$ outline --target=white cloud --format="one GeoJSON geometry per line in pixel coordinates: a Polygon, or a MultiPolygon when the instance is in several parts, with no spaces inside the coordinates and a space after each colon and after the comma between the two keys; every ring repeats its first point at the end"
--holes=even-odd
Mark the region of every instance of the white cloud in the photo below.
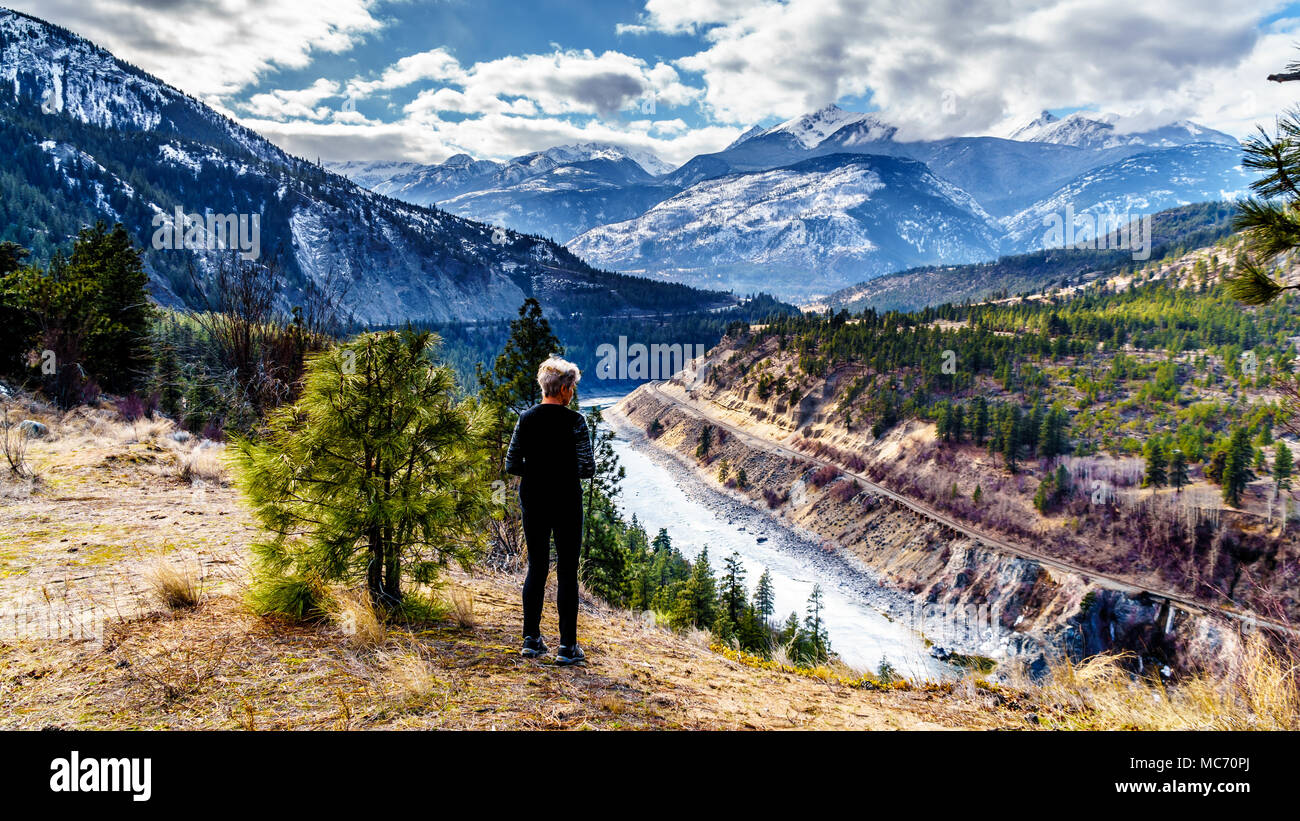
{"type": "Polygon", "coordinates": [[[1244,66],[1260,59],[1259,49],[1275,50],[1257,30],[1258,20],[1276,5],[1272,0],[1239,0],[1231,5],[1213,0],[1055,0],[793,0],[758,4],[648,0],[645,19],[663,32],[701,31],[708,46],[676,62],[680,68],[698,73],[706,89],[705,103],[719,121],[746,125],[773,116],[792,117],[846,97],[867,97],[901,128],[900,137],[932,137],[989,132],[1034,117],[1041,109],[1084,105],[1129,112],[1162,110],[1186,116],[1234,106],[1242,92],[1217,78],[1228,76],[1262,87],[1264,77],[1237,76],[1244,66]]]}
{"type": "Polygon", "coordinates": [[[369,94],[377,90],[404,87],[423,80],[448,81],[457,81],[463,79],[464,73],[457,59],[442,47],[402,58],[384,71],[379,79],[374,81],[367,81],[356,79],[350,82],[349,86],[361,94],[369,94]]]}
{"type": "Polygon", "coordinates": [[[186,3],[163,0],[136,4],[125,0],[6,0],[7,6],[62,25],[162,79],[198,97],[218,99],[253,84],[277,68],[305,68],[317,52],[338,53],[349,49],[363,37],[383,26],[370,12],[376,0],[312,0],[309,9],[297,0],[229,0],[213,3],[186,3]]]}
{"type": "Polygon", "coordinates": [[[279,89],[253,95],[245,107],[254,116],[280,120],[295,118],[319,120],[331,113],[330,107],[319,105],[324,99],[340,96],[341,87],[339,83],[321,77],[306,89],[294,90],[279,89]]]}
{"type": "Polygon", "coordinates": [[[501,113],[454,121],[409,118],[393,123],[371,121],[356,123],[339,121],[324,122],[242,119],[243,123],[294,154],[311,158],[320,157],[331,160],[402,159],[428,163],[440,162],[457,153],[467,153],[482,158],[504,159],[562,144],[589,142],[604,142],[649,150],[670,163],[681,164],[698,154],[719,150],[739,136],[739,128],[718,126],[684,129],[678,120],[639,120],[615,125],[593,117],[582,123],[551,117],[524,117],[501,113]]]}

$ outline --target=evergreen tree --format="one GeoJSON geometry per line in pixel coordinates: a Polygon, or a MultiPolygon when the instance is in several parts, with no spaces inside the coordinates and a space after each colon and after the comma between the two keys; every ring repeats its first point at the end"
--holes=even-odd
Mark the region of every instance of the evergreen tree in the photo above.
{"type": "Polygon", "coordinates": [[[740,625],[747,601],[748,595],[745,579],[746,574],[740,554],[734,550],[724,561],[721,591],[721,599],[725,610],[732,625],[740,625]]]}
{"type": "Polygon", "coordinates": [[[1284,488],[1289,489],[1291,485],[1290,481],[1293,468],[1293,456],[1285,442],[1278,440],[1274,446],[1274,464],[1272,474],[1276,487],[1279,491],[1284,488]]]}
{"type": "Polygon", "coordinates": [[[1168,482],[1167,465],[1167,458],[1164,449],[1159,441],[1153,438],[1146,443],[1145,450],[1146,467],[1144,484],[1151,487],[1163,487],[1168,482]]]}
{"type": "Polygon", "coordinates": [[[153,379],[153,390],[158,394],[160,411],[172,418],[179,421],[183,397],[181,373],[175,347],[169,342],[164,342],[159,347],[153,379]]]}
{"type": "Polygon", "coordinates": [[[1170,458],[1169,473],[1169,483],[1178,491],[1188,484],[1188,478],[1187,461],[1181,449],[1174,449],[1170,458]]]}
{"type": "Polygon", "coordinates": [[[620,465],[613,447],[614,432],[602,424],[602,414],[594,406],[588,413],[588,427],[594,442],[593,452],[596,470],[589,482],[582,545],[582,578],[595,595],[616,606],[625,605],[630,577],[629,557],[622,540],[622,523],[616,508],[616,499],[620,492],[626,470],[620,465]]]}
{"type": "Polygon", "coordinates": [[[711,629],[717,616],[718,608],[717,586],[710,564],[706,545],[692,564],[690,576],[680,590],[676,599],[673,612],[670,616],[670,623],[677,629],[692,627],[703,629],[711,629]]]}
{"type": "Polygon", "coordinates": [[[143,267],[140,250],[134,245],[120,222],[110,231],[101,221],[93,227],[81,230],[68,263],[70,275],[93,282],[93,310],[100,319],[86,343],[86,368],[105,389],[117,392],[130,390],[148,376],[151,362],[149,328],[154,312],[148,293],[148,276],[143,267]]]}
{"type": "Polygon", "coordinates": [[[660,528],[651,544],[653,553],[658,554],[662,552],[670,551],[672,548],[671,540],[666,528],[660,528]]]}
{"type": "Polygon", "coordinates": [[[403,575],[420,585],[434,582],[440,565],[451,559],[468,565],[482,541],[482,524],[490,509],[488,470],[481,438],[485,420],[468,403],[458,403],[452,371],[431,360],[437,337],[409,331],[364,334],[309,361],[300,399],[272,412],[259,438],[237,438],[232,449],[237,484],[250,503],[256,520],[274,536],[255,545],[254,599],[260,610],[302,617],[314,608],[313,595],[321,583],[364,581],[374,604],[388,608],[401,606],[403,575]]]}
{"type": "Polygon", "coordinates": [[[30,252],[12,242],[0,242],[0,374],[16,376],[23,372],[25,355],[31,347],[31,340],[36,330],[31,312],[27,309],[18,285],[22,278],[11,276],[22,267],[23,260],[30,252]]]}
{"type": "Polygon", "coordinates": [[[1012,405],[1003,416],[1002,427],[1000,433],[1001,451],[1006,469],[1013,474],[1018,471],[1018,456],[1020,448],[1020,409],[1012,405]]]}
{"type": "Polygon", "coordinates": [[[541,402],[543,397],[536,376],[542,362],[554,355],[563,355],[564,349],[545,316],[537,299],[529,297],[519,308],[518,317],[510,322],[508,339],[491,372],[486,372],[480,364],[477,373],[481,400],[491,413],[493,424],[491,439],[496,445],[495,464],[503,464],[505,447],[518,415],[541,402]]]}
{"type": "Polygon", "coordinates": [[[805,646],[804,663],[820,664],[828,661],[830,648],[829,637],[822,616],[824,608],[823,595],[820,585],[815,583],[809,599],[804,624],[805,646]]]}
{"type": "Polygon", "coordinates": [[[973,417],[971,425],[972,436],[976,444],[982,446],[988,435],[989,425],[989,414],[987,402],[981,395],[973,401],[973,417]]]}
{"type": "Polygon", "coordinates": [[[1247,427],[1241,426],[1234,430],[1227,450],[1222,483],[1224,500],[1233,507],[1240,507],[1241,495],[1253,475],[1250,466],[1253,449],[1250,443],[1247,427]]]}
{"type": "Polygon", "coordinates": [[[1060,404],[1056,402],[1043,418],[1039,435],[1039,455],[1045,458],[1051,458],[1065,453],[1068,437],[1067,433],[1068,423],[1068,417],[1065,410],[1060,404]]]}
{"type": "Polygon", "coordinates": [[[769,623],[774,614],[775,604],[775,595],[770,570],[765,568],[756,585],[753,598],[753,609],[765,624],[769,623]]]}
{"type": "Polygon", "coordinates": [[[706,458],[711,447],[713,435],[713,426],[705,423],[701,428],[697,438],[697,446],[695,452],[696,458],[702,460],[706,458]]]}

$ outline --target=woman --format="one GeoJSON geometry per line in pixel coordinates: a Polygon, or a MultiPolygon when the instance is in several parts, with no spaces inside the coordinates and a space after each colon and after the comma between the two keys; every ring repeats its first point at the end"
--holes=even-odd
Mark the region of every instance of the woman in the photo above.
{"type": "Polygon", "coordinates": [[[578,567],[583,525],[581,479],[594,476],[595,464],[587,424],[582,415],[569,408],[581,374],[575,364],[554,356],[541,364],[537,377],[544,401],[521,414],[509,445],[505,470],[522,478],[520,487],[523,527],[528,553],[528,570],[523,589],[524,633],[522,656],[539,657],[549,651],[540,633],[540,620],[549,565],[551,539],[554,535],[557,564],[557,603],[560,637],[556,660],[560,665],[585,664],[585,655],[577,643],[578,567]]]}

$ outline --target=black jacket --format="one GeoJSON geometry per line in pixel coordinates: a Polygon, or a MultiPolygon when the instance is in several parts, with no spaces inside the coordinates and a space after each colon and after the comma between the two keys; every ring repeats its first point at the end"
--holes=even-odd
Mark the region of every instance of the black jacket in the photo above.
{"type": "Polygon", "coordinates": [[[582,414],[558,404],[539,404],[521,414],[509,444],[505,466],[507,472],[523,477],[523,489],[544,490],[577,487],[579,479],[594,477],[595,465],[591,439],[586,421],[582,414]]]}

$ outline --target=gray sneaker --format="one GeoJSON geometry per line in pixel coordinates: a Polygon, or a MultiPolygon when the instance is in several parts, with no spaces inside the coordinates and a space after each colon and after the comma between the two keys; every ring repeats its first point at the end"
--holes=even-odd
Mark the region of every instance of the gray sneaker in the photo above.
{"type": "Polygon", "coordinates": [[[535,637],[525,637],[521,651],[521,655],[525,657],[534,658],[542,656],[548,652],[548,648],[541,636],[535,637]]]}
{"type": "Polygon", "coordinates": [[[587,661],[584,653],[582,649],[579,645],[575,644],[571,646],[561,645],[557,651],[556,660],[557,665],[566,666],[576,665],[577,666],[586,666],[587,661]]]}

